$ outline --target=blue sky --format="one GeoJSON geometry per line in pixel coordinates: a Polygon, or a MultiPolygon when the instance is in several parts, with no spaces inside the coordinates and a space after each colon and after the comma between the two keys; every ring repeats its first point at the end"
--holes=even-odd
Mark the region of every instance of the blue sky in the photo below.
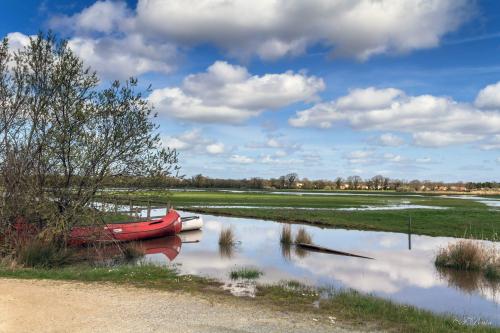
{"type": "Polygon", "coordinates": [[[104,86],[109,80],[138,76],[144,88],[151,83],[153,90],[149,99],[157,112],[163,143],[178,149],[184,174],[191,175],[199,173],[215,177],[276,177],[289,172],[313,179],[343,177],[359,175],[365,178],[380,174],[394,178],[454,181],[500,180],[500,47],[500,5],[499,1],[431,0],[372,1],[366,0],[314,0],[202,1],[198,0],[80,1],[22,1],[4,0],[0,6],[0,35],[9,37],[13,49],[25,44],[28,36],[50,29],[65,38],[86,63],[100,73],[104,86]]]}

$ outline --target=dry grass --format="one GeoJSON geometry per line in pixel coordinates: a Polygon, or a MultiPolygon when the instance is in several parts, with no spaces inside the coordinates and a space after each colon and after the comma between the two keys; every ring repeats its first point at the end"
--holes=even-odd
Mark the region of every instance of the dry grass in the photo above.
{"type": "Polygon", "coordinates": [[[285,225],[283,225],[283,226],[280,237],[280,242],[283,244],[288,245],[292,244],[293,240],[291,226],[287,224],[285,225]]]}
{"type": "Polygon", "coordinates": [[[225,228],[220,231],[219,238],[219,245],[224,246],[232,246],[236,244],[236,241],[234,233],[232,229],[230,228],[225,228]]]}
{"type": "Polygon", "coordinates": [[[295,238],[295,243],[299,243],[310,244],[312,243],[312,238],[310,234],[305,230],[306,229],[302,227],[300,228],[299,228],[295,238]]]}
{"type": "Polygon", "coordinates": [[[439,250],[435,260],[435,265],[439,267],[444,267],[468,271],[482,271],[487,278],[494,279],[500,278],[500,256],[497,249],[493,246],[487,246],[483,243],[471,240],[461,240],[455,243],[451,243],[446,247],[439,250]]]}
{"type": "Polygon", "coordinates": [[[231,228],[225,228],[220,231],[218,244],[219,242],[219,252],[222,258],[230,258],[232,257],[234,252],[234,248],[237,242],[233,231],[231,228]]]}

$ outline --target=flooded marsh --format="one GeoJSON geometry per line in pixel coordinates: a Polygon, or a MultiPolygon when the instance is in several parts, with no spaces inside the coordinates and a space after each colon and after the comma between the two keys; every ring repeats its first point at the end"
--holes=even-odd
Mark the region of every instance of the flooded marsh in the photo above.
{"type": "MultiPolygon", "coordinates": [[[[464,321],[479,320],[500,325],[500,296],[499,285],[474,274],[461,274],[452,270],[436,268],[433,262],[438,249],[449,243],[452,238],[420,236],[398,233],[327,229],[311,226],[302,226],[312,238],[316,244],[342,251],[373,257],[375,260],[313,252],[280,241],[281,232],[287,224],[251,219],[202,215],[205,222],[203,230],[162,239],[154,240],[155,246],[146,246],[155,251],[148,251],[143,261],[160,265],[175,265],[182,274],[198,275],[215,278],[225,283],[225,288],[237,295],[251,296],[255,291],[255,283],[265,284],[293,280],[312,286],[351,289],[385,298],[403,304],[409,304],[438,313],[450,313],[464,321]],[[248,284],[232,281],[229,275],[242,267],[251,267],[263,273],[255,282],[248,284]],[[228,252],[226,248],[222,250],[218,242],[220,231],[230,227],[240,243],[228,252]]],[[[296,225],[291,225],[292,234],[296,233],[300,227],[296,225]]]]}

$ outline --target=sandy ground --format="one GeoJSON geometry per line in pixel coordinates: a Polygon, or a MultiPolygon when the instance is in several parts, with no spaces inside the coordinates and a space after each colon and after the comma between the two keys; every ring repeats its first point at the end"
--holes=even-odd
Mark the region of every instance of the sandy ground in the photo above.
{"type": "Polygon", "coordinates": [[[260,308],[256,305],[234,301],[218,304],[208,298],[186,294],[103,284],[90,284],[57,281],[0,279],[0,332],[178,332],[284,332],[288,333],[299,332],[348,332],[325,319],[316,321],[311,316],[283,313],[260,308]]]}

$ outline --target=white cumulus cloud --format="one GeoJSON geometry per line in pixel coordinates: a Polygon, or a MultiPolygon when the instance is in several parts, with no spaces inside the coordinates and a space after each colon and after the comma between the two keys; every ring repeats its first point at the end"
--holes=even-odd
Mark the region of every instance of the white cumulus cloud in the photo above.
{"type": "Polygon", "coordinates": [[[458,133],[436,132],[419,132],[412,135],[415,144],[419,146],[430,147],[441,147],[450,145],[455,144],[459,144],[468,143],[480,140],[485,137],[481,135],[469,134],[458,133]]]}
{"type": "Polygon", "coordinates": [[[402,145],[406,142],[405,141],[404,139],[396,135],[389,133],[385,133],[376,138],[375,143],[376,143],[382,146],[397,147],[402,145]]]}
{"type": "Polygon", "coordinates": [[[64,15],[55,16],[50,19],[49,23],[52,28],[68,31],[72,31],[81,33],[88,32],[92,32],[111,33],[118,30],[123,30],[130,24],[133,17],[133,13],[127,6],[126,2],[116,1],[98,1],[80,12],[70,16],[64,15]]]}
{"type": "Polygon", "coordinates": [[[480,145],[480,148],[483,150],[494,150],[499,149],[500,151],[500,134],[494,136],[484,143],[480,145]]]}
{"type": "Polygon", "coordinates": [[[89,66],[94,70],[104,77],[114,79],[125,79],[131,76],[137,76],[149,72],[170,73],[174,68],[175,59],[177,55],[177,50],[172,44],[152,44],[145,41],[141,35],[134,34],[122,38],[108,37],[98,38],[76,37],[70,39],[68,43],[69,47],[84,61],[85,65],[89,66]]]}
{"type": "Polygon", "coordinates": [[[488,135],[495,135],[500,134],[500,110],[482,110],[471,104],[458,102],[450,98],[430,95],[410,96],[401,91],[394,89],[376,89],[371,87],[363,90],[359,89],[351,91],[348,95],[333,101],[319,103],[306,110],[297,112],[295,116],[289,120],[290,125],[297,127],[311,127],[328,128],[337,123],[345,123],[357,130],[395,131],[413,133],[414,144],[426,146],[442,146],[451,144],[472,142],[484,139],[488,135]],[[371,96],[364,99],[363,96],[371,96]]]}
{"type": "Polygon", "coordinates": [[[208,44],[215,45],[234,57],[247,58],[256,55],[263,59],[273,59],[305,53],[309,47],[319,45],[329,50],[333,55],[364,60],[379,54],[397,54],[438,46],[444,35],[457,29],[472,16],[474,5],[471,0],[328,0],[255,0],[251,1],[243,0],[138,0],[135,10],[127,7],[126,2],[106,0],[96,2],[79,13],[70,16],[60,15],[50,19],[50,26],[56,30],[74,32],[79,36],[95,34],[104,34],[108,37],[121,35],[140,34],[146,39],[164,44],[174,43],[181,48],[208,44]]]}
{"type": "Polygon", "coordinates": [[[161,114],[168,115],[175,118],[194,121],[228,123],[240,123],[267,110],[275,110],[297,102],[316,101],[318,92],[324,89],[323,80],[314,76],[307,76],[301,73],[287,72],[279,74],[251,75],[244,67],[230,64],[226,62],[218,61],[208,68],[206,72],[190,75],[185,78],[181,87],[169,87],[155,90],[149,95],[149,100],[161,114]]]}
{"type": "Polygon", "coordinates": [[[228,51],[233,56],[246,57],[255,54],[265,59],[275,59],[283,56],[303,53],[307,47],[318,43],[332,49],[335,55],[355,58],[365,60],[374,55],[386,53],[400,53],[437,46],[442,36],[457,29],[469,16],[472,5],[468,0],[401,0],[397,1],[347,0],[272,0],[234,0],[230,1],[224,0],[207,1],[201,0],[139,0],[137,7],[136,24],[137,28],[145,33],[160,36],[166,39],[189,45],[212,43],[228,51]]]}
{"type": "Polygon", "coordinates": [[[225,145],[222,143],[212,143],[214,144],[209,144],[206,148],[207,152],[214,155],[223,153],[225,150],[225,145]]]}
{"type": "Polygon", "coordinates": [[[256,161],[252,158],[247,156],[234,154],[236,155],[232,155],[229,159],[230,162],[238,164],[248,164],[253,163],[256,161]]]}
{"type": "Polygon", "coordinates": [[[195,128],[196,129],[189,130],[176,136],[166,136],[162,137],[162,144],[167,147],[181,151],[193,151],[197,153],[207,153],[211,155],[217,155],[221,154],[225,152],[225,146],[223,143],[214,141],[214,140],[204,137],[201,129],[195,128]]]}
{"type": "Polygon", "coordinates": [[[497,84],[492,84],[487,86],[479,92],[477,97],[475,101],[475,105],[479,108],[484,109],[493,109],[500,110],[500,82],[495,83],[497,84]]]}
{"type": "Polygon", "coordinates": [[[16,51],[25,47],[29,45],[30,40],[30,36],[28,36],[22,33],[18,32],[7,33],[6,38],[8,39],[9,45],[9,50],[14,51],[16,51]]]}

